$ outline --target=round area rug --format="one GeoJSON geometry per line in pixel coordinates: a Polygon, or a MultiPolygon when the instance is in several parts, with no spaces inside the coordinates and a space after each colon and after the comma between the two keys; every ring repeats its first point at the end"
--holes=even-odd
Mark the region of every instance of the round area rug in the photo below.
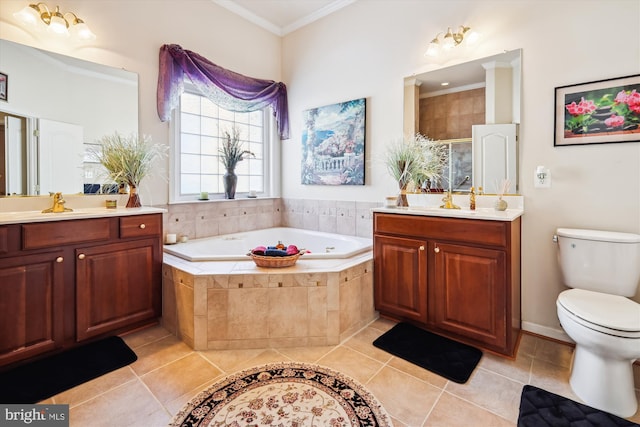
{"type": "Polygon", "coordinates": [[[232,374],[199,394],[177,413],[171,422],[170,427],[184,426],[215,427],[223,426],[238,427],[259,426],[286,427],[324,427],[375,426],[390,427],[390,418],[375,397],[356,381],[338,372],[322,366],[292,362],[263,365],[232,374]]]}

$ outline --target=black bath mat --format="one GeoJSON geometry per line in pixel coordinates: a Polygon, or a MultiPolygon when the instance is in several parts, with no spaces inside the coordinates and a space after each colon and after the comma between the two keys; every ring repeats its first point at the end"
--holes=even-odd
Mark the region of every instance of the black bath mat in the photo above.
{"type": "Polygon", "coordinates": [[[475,348],[429,332],[406,323],[399,323],[390,330],[375,340],[373,345],[394,355],[435,373],[457,383],[465,383],[468,379],[482,356],[482,352],[475,348]]]}
{"type": "Polygon", "coordinates": [[[16,367],[0,374],[0,403],[35,403],[134,362],[137,358],[136,354],[127,346],[121,338],[114,336],[60,353],[49,357],[16,367]]]}
{"type": "Polygon", "coordinates": [[[525,385],[522,392],[517,427],[571,427],[575,426],[584,427],[618,427],[622,426],[629,427],[639,425],[619,417],[588,406],[530,385],[525,385]]]}

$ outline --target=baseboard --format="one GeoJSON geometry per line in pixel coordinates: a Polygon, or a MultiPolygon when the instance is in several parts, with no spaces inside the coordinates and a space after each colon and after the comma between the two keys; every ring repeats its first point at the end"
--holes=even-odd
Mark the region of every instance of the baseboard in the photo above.
{"type": "Polygon", "coordinates": [[[558,329],[529,322],[523,321],[521,325],[522,325],[522,330],[525,331],[542,336],[548,337],[557,340],[569,343],[574,343],[572,339],[561,329],[558,329]]]}

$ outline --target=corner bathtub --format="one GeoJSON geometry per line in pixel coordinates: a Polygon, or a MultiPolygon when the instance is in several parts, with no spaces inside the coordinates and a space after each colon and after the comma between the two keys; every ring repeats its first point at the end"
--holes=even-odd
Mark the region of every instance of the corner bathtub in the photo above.
{"type": "Polygon", "coordinates": [[[164,247],[165,252],[193,262],[200,261],[214,261],[247,260],[247,253],[252,249],[260,245],[264,246],[275,245],[280,242],[286,245],[294,244],[301,250],[305,249],[309,252],[300,259],[344,259],[371,250],[372,246],[371,239],[292,228],[277,227],[199,239],[164,247]]]}
{"type": "Polygon", "coordinates": [[[289,228],[274,228],[192,240],[185,243],[164,246],[163,277],[163,308],[162,323],[170,331],[195,350],[212,350],[336,345],[355,333],[377,318],[373,297],[373,268],[372,239],[289,228]],[[293,267],[269,268],[257,267],[246,254],[251,249],[259,245],[272,245],[279,241],[309,250],[293,267]]]}

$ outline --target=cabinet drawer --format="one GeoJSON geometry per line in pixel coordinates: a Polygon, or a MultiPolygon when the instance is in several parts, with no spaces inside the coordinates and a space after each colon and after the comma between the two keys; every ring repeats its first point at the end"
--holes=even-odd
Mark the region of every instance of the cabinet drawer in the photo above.
{"type": "Polygon", "coordinates": [[[70,244],[100,241],[109,239],[110,233],[109,218],[99,218],[97,219],[65,220],[50,222],[22,224],[23,238],[23,249],[26,250],[54,247],[70,244]]]}
{"type": "Polygon", "coordinates": [[[162,232],[162,219],[161,215],[153,214],[147,215],[126,216],[120,218],[120,237],[123,238],[157,236],[161,236],[162,232]]]}
{"type": "Polygon", "coordinates": [[[376,233],[385,233],[442,240],[456,241],[501,247],[506,247],[509,223],[498,221],[490,221],[455,218],[430,217],[411,215],[383,214],[377,212],[374,217],[374,229],[376,233]]]}

